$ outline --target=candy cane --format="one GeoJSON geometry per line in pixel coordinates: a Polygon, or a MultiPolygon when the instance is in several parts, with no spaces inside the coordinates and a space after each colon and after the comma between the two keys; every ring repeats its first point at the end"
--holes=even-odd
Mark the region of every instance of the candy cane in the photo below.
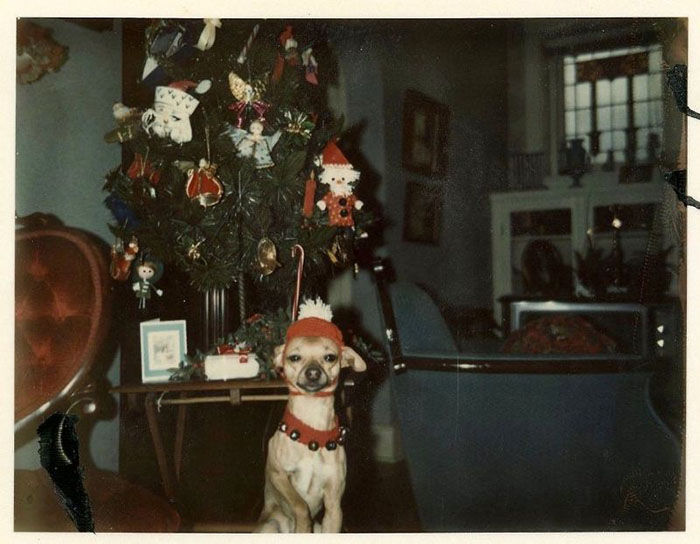
{"type": "Polygon", "coordinates": [[[304,258],[304,250],[302,246],[298,244],[295,244],[292,249],[292,257],[295,257],[298,252],[299,256],[299,260],[297,270],[297,276],[296,285],[293,304],[292,319],[294,321],[296,321],[298,316],[298,306],[300,293],[301,281],[303,272],[304,258]]]}
{"type": "Polygon", "coordinates": [[[244,64],[246,60],[248,53],[252,43],[256,36],[259,30],[260,26],[259,24],[256,24],[253,29],[243,49],[238,57],[237,62],[240,64],[244,64]]]}

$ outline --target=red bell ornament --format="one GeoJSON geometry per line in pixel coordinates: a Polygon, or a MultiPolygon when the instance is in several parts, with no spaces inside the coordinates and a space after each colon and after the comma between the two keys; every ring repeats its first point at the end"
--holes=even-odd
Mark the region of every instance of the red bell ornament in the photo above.
{"type": "Polygon", "coordinates": [[[198,170],[193,168],[188,171],[188,180],[186,186],[186,194],[192,200],[197,200],[202,206],[207,207],[217,204],[220,200],[223,194],[223,187],[220,181],[215,177],[216,169],[216,165],[210,163],[204,159],[201,158],[198,170]]]}

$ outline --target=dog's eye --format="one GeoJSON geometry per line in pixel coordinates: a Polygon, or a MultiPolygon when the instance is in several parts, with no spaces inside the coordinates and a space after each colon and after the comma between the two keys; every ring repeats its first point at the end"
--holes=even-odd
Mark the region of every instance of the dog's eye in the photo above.
{"type": "Polygon", "coordinates": [[[297,354],[293,354],[288,356],[288,360],[292,362],[297,362],[301,360],[301,356],[297,354]]]}
{"type": "Polygon", "coordinates": [[[337,356],[334,354],[326,354],[324,357],[324,361],[327,362],[334,362],[337,360],[337,356]]]}

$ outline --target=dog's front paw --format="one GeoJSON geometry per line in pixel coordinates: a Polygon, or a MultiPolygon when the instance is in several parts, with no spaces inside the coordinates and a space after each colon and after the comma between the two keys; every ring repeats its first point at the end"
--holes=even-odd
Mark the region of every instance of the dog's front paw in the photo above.
{"type": "Polygon", "coordinates": [[[295,533],[312,533],[312,525],[311,520],[307,517],[301,519],[297,518],[296,522],[295,533]]]}

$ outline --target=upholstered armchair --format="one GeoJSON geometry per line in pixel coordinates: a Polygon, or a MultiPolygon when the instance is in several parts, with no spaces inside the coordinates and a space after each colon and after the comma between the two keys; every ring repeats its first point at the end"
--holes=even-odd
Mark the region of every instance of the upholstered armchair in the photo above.
{"type": "MultiPolygon", "coordinates": [[[[110,341],[111,291],[107,260],[107,248],[99,239],[85,232],[65,227],[53,216],[35,214],[19,221],[23,227],[16,231],[15,306],[15,442],[17,448],[35,436],[38,426],[52,414],[59,411],[79,415],[77,424],[84,483],[90,501],[96,532],[116,531],[125,532],[171,532],[179,530],[180,516],[166,500],[145,489],[124,480],[114,473],[96,469],[90,458],[87,446],[91,425],[97,417],[110,417],[115,413],[113,400],[106,392],[105,370],[114,355],[114,342],[110,341]]],[[[76,529],[64,508],[46,471],[40,470],[15,470],[15,531],[72,531],[76,529]]]]}

